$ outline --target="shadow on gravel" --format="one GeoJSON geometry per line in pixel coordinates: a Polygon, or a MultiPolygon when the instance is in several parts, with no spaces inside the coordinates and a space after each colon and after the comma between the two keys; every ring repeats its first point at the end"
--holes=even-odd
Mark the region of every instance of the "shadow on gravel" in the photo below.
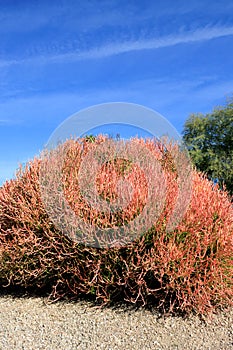
{"type": "Polygon", "coordinates": [[[25,289],[25,288],[17,286],[5,287],[0,287],[0,297],[10,297],[13,299],[22,298],[26,299],[33,298],[43,298],[45,304],[59,303],[60,304],[81,303],[86,302],[90,308],[92,308],[104,311],[104,309],[109,309],[117,311],[119,313],[140,312],[144,310],[148,311],[154,315],[158,319],[165,319],[168,317],[178,317],[183,319],[187,319],[191,316],[197,316],[201,321],[205,322],[206,317],[194,313],[188,314],[176,308],[172,313],[169,310],[170,303],[162,307],[164,308],[159,307],[159,302],[155,300],[151,300],[148,304],[144,306],[138,303],[131,303],[123,300],[119,298],[118,300],[114,300],[106,304],[101,303],[96,300],[95,296],[83,294],[75,297],[74,296],[61,298],[55,300],[51,296],[51,289],[47,288],[40,289],[30,288],[25,289]]]}

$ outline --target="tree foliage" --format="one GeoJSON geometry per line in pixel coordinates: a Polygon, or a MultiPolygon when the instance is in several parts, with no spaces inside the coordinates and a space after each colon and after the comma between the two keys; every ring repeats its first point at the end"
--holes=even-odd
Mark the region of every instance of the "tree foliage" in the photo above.
{"type": "Polygon", "coordinates": [[[233,193],[233,97],[225,105],[214,109],[213,112],[206,114],[191,114],[185,123],[183,131],[183,139],[189,151],[191,158],[198,169],[206,173],[209,179],[213,180],[217,179],[221,188],[227,187],[226,188],[232,197],[233,193]]]}

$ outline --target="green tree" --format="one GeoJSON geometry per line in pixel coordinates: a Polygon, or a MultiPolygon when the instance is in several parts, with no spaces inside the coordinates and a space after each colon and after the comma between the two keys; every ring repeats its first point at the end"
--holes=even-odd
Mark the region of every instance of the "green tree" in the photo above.
{"type": "Polygon", "coordinates": [[[196,167],[200,170],[206,173],[209,179],[213,180],[217,179],[221,188],[225,186],[231,196],[233,195],[233,97],[225,105],[214,109],[211,113],[205,115],[201,114],[191,114],[185,123],[184,128],[182,133],[184,142],[189,152],[191,158],[196,167]]]}

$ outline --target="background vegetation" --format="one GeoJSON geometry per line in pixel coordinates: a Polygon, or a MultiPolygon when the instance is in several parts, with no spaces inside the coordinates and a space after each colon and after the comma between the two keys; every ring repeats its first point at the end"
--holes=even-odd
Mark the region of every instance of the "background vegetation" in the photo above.
{"type": "Polygon", "coordinates": [[[184,141],[189,151],[192,160],[199,170],[206,173],[209,179],[217,180],[221,188],[225,187],[231,196],[233,195],[233,97],[225,105],[214,109],[212,112],[205,115],[201,114],[191,114],[184,125],[183,136],[184,141]]]}

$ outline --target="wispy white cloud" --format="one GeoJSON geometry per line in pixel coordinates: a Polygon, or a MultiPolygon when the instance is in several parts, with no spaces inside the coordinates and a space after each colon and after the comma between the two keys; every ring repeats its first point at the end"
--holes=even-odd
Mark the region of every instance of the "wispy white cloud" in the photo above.
{"type": "Polygon", "coordinates": [[[0,119],[0,125],[5,125],[9,124],[9,120],[7,119],[0,119]]]}
{"type": "Polygon", "coordinates": [[[43,54],[27,58],[6,60],[0,60],[0,68],[3,67],[29,63],[44,64],[52,62],[57,63],[66,63],[90,59],[99,59],[136,51],[153,50],[184,44],[188,44],[220,38],[233,35],[233,26],[205,26],[207,27],[197,29],[192,31],[183,31],[170,35],[150,38],[146,37],[132,40],[120,41],[115,41],[113,44],[105,43],[97,47],[93,47],[88,50],[75,50],[65,53],[60,53],[57,47],[54,53],[49,53],[44,50],[43,54]]]}
{"type": "Polygon", "coordinates": [[[203,76],[197,76],[191,80],[187,78],[173,79],[166,78],[160,79],[147,79],[124,82],[109,89],[104,85],[100,88],[94,87],[89,87],[81,91],[79,90],[68,92],[55,92],[48,94],[38,94],[34,96],[12,98],[1,104],[2,114],[10,118],[3,121],[9,121],[11,116],[15,114],[15,122],[19,123],[24,117],[24,125],[28,124],[33,125],[56,124],[62,122],[64,118],[76,112],[81,109],[89,107],[96,104],[114,101],[122,101],[142,104],[160,111],[164,110],[170,106],[175,110],[185,103],[193,107],[201,103],[210,102],[222,96],[229,95],[232,91],[233,83],[232,79],[219,81],[216,77],[209,77],[205,75],[203,76]]]}
{"type": "Polygon", "coordinates": [[[0,59],[0,69],[3,68],[8,67],[14,65],[21,64],[27,61],[26,59],[22,60],[12,59],[6,60],[8,59],[0,59]]]}
{"type": "Polygon", "coordinates": [[[16,125],[22,124],[23,122],[22,120],[14,119],[0,119],[0,126],[3,126],[16,125]]]}
{"type": "MultiPolygon", "coordinates": [[[[153,50],[162,48],[167,47],[171,47],[180,44],[186,44],[195,42],[204,41],[210,40],[226,36],[230,36],[233,35],[233,26],[228,27],[207,27],[195,30],[195,31],[177,34],[175,35],[170,35],[163,37],[148,39],[145,38],[132,41],[128,41],[114,44],[108,45],[93,49],[89,51],[83,52],[79,54],[72,54],[77,58],[99,58],[106,57],[128,52],[134,51],[149,50],[153,50]]],[[[66,55],[60,56],[58,54],[57,59],[61,59],[66,57],[66,55]]],[[[67,54],[67,58],[72,58],[72,55],[67,54]]],[[[56,56],[55,56],[51,58],[56,60],[56,56]]]]}

